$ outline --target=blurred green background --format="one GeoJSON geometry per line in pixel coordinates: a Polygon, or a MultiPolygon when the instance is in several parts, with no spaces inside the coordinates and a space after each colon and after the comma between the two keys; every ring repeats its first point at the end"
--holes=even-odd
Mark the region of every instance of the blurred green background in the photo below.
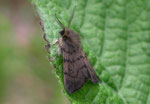
{"type": "Polygon", "coordinates": [[[39,24],[39,20],[36,15],[36,13],[33,7],[30,3],[29,1],[21,0],[1,0],[0,3],[0,104],[65,104],[70,102],[65,98],[65,97],[62,92],[60,87],[58,81],[53,72],[54,69],[50,65],[47,57],[47,53],[44,47],[45,42],[42,37],[43,33],[39,24]]]}

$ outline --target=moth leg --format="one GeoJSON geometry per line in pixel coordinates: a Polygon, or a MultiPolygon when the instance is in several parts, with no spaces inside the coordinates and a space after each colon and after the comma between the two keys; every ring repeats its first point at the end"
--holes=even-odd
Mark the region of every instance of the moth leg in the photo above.
{"type": "Polygon", "coordinates": [[[55,45],[59,44],[59,40],[57,38],[54,43],[51,45],[55,45]]]}
{"type": "Polygon", "coordinates": [[[60,56],[62,52],[61,53],[61,48],[62,47],[58,46],[57,53],[58,56],[60,56]]]}
{"type": "Polygon", "coordinates": [[[57,54],[56,56],[60,56],[61,52],[60,41],[58,38],[52,45],[58,45],[57,54]]]}
{"type": "Polygon", "coordinates": [[[56,45],[58,45],[58,48],[56,53],[57,53],[55,57],[53,58],[49,56],[49,61],[54,61],[58,55],[59,57],[61,53],[61,49],[59,45],[59,39],[56,39],[54,43],[52,44],[51,45],[51,46],[56,45]]]}

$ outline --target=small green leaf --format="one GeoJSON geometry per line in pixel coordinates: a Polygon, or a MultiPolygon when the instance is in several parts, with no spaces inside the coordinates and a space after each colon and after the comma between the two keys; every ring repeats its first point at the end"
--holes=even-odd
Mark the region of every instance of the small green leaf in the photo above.
{"type": "MultiPolygon", "coordinates": [[[[62,57],[57,57],[53,64],[56,64],[56,69],[55,71],[58,78],[66,96],[70,99],[73,104],[150,104],[150,11],[150,0],[32,0],[36,6],[39,13],[41,17],[44,22],[44,27],[48,40],[52,43],[59,38],[59,32],[61,28],[57,23],[56,19],[54,15],[56,13],[63,24],[67,26],[74,7],[77,6],[71,29],[80,33],[81,38],[83,47],[89,58],[95,70],[101,81],[99,84],[94,84],[89,81],[82,88],[76,92],[72,94],[68,94],[64,87],[63,74],[62,57]]],[[[56,56],[57,46],[55,46],[50,49],[51,53],[51,57],[56,56]]]]}

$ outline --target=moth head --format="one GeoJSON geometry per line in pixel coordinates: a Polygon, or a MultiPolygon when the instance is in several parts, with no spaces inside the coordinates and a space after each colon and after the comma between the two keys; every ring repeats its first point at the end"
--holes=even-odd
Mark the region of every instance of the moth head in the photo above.
{"type": "Polygon", "coordinates": [[[70,30],[66,28],[65,28],[59,32],[61,37],[64,39],[62,40],[70,39],[70,30]]]}
{"type": "Polygon", "coordinates": [[[70,31],[69,29],[73,18],[74,17],[74,13],[76,8],[76,5],[75,7],[72,14],[70,19],[69,22],[67,29],[62,23],[61,23],[56,14],[55,15],[56,18],[58,23],[58,24],[64,29],[60,31],[60,33],[61,37],[65,38],[69,37],[70,31]]]}

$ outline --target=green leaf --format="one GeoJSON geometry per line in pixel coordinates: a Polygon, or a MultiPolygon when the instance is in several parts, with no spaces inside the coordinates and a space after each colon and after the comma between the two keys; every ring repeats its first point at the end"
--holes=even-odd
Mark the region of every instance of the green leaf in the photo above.
{"type": "MultiPolygon", "coordinates": [[[[78,91],[72,94],[68,94],[64,87],[63,74],[62,57],[58,57],[53,64],[56,64],[56,69],[55,71],[58,78],[66,96],[70,99],[73,104],[150,104],[150,11],[150,0],[33,0],[33,2],[36,6],[39,13],[41,17],[44,22],[44,28],[47,35],[48,40],[52,43],[59,38],[59,32],[61,28],[57,23],[54,14],[56,13],[64,25],[67,26],[74,7],[77,6],[77,7],[71,28],[79,33],[82,39],[82,43],[83,47],[89,58],[95,70],[101,81],[98,85],[94,84],[89,81],[78,91]]],[[[56,56],[57,46],[54,46],[50,49],[51,53],[51,57],[56,56]]]]}

